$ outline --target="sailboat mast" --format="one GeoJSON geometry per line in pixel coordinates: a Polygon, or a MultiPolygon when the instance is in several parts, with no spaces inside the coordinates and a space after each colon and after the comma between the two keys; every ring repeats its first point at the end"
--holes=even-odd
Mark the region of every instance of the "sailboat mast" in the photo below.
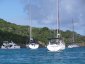
{"type": "Polygon", "coordinates": [[[74,37],[74,21],[72,19],[72,24],[73,28],[72,26],[73,32],[72,30],[73,34],[73,38],[72,36],[73,42],[75,42],[74,37]]]}
{"type": "Polygon", "coordinates": [[[30,0],[29,9],[29,17],[30,21],[29,19],[30,23],[30,41],[32,38],[32,32],[31,21],[31,0],[30,0]]]}
{"type": "Polygon", "coordinates": [[[59,29],[59,0],[57,0],[57,37],[58,39],[59,29]]]}

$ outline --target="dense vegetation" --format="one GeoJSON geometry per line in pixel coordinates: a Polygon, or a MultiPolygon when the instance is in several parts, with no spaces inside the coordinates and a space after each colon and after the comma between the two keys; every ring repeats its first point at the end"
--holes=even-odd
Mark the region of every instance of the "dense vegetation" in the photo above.
{"type": "MultiPolygon", "coordinates": [[[[26,44],[29,39],[29,26],[25,26],[17,25],[13,23],[8,22],[2,19],[0,19],[0,45],[2,45],[3,41],[11,41],[11,40],[20,45],[22,45],[26,44]]],[[[50,30],[49,28],[45,27],[41,28],[37,28],[33,27],[32,30],[32,32],[33,38],[39,41],[40,41],[45,44],[48,42],[48,38],[51,37],[55,37],[56,33],[55,34],[56,30],[50,30]]],[[[60,30],[60,31],[62,35],[62,37],[64,37],[65,42],[68,43],[72,41],[72,36],[73,32],[69,30],[65,31],[60,30]]],[[[83,36],[79,34],[78,34],[75,32],[74,31],[75,37],[75,42],[80,43],[81,43],[85,42],[85,36],[83,36]]]]}

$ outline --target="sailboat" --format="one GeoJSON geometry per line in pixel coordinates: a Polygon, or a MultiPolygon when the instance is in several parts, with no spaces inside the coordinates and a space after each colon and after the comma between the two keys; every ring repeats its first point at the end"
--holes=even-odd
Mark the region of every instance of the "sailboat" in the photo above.
{"type": "Polygon", "coordinates": [[[72,41],[70,45],[68,45],[68,49],[69,48],[79,47],[79,45],[75,43],[75,39],[74,28],[74,21],[72,19],[72,23],[73,27],[72,26],[73,32],[72,30],[73,34],[72,41]]]}
{"type": "Polygon", "coordinates": [[[57,12],[57,34],[55,38],[51,38],[49,39],[49,43],[47,45],[47,49],[52,52],[60,51],[65,49],[65,45],[64,40],[65,39],[61,38],[61,34],[59,32],[59,0],[57,0],[57,7],[58,5],[57,9],[58,7],[57,12]]]}
{"type": "Polygon", "coordinates": [[[38,49],[39,47],[39,45],[32,37],[29,42],[30,43],[26,45],[27,48],[34,49],[38,49]]]}
{"type": "MultiPolygon", "coordinates": [[[[31,6],[29,6],[30,12],[29,16],[30,15],[29,17],[30,21],[30,35],[29,44],[26,45],[26,47],[31,49],[35,49],[39,48],[39,44],[33,39],[32,33],[31,20],[31,6]]],[[[31,2],[31,0],[30,0],[30,4],[31,2]]]]}

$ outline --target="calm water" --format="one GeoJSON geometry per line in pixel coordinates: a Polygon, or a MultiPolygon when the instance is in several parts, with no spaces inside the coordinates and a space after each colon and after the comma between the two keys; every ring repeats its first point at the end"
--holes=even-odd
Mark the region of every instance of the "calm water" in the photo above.
{"type": "Polygon", "coordinates": [[[59,52],[50,52],[46,50],[48,49],[42,48],[35,50],[25,49],[11,50],[1,50],[0,48],[0,64],[85,64],[85,47],[83,47],[79,48],[67,49],[66,50],[59,52]]]}

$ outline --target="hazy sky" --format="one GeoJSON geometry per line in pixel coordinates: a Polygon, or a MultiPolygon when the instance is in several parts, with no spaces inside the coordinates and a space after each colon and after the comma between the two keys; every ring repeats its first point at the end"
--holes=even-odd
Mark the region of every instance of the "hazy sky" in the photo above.
{"type": "MultiPolygon", "coordinates": [[[[57,0],[0,0],[0,18],[4,19],[10,22],[22,25],[29,25],[29,17],[31,17],[32,25],[32,26],[39,27],[43,27],[45,26],[51,28],[56,28],[57,12],[57,0]],[[31,8],[29,11],[29,6],[31,6],[31,8]],[[31,9],[31,15],[29,14],[30,12],[31,9]]],[[[60,2],[59,8],[60,12],[59,10],[60,14],[60,20],[61,28],[62,30],[66,30],[68,29],[72,30],[72,20],[74,21],[75,29],[75,31],[83,35],[85,35],[85,0],[59,0],[60,2]]]]}

